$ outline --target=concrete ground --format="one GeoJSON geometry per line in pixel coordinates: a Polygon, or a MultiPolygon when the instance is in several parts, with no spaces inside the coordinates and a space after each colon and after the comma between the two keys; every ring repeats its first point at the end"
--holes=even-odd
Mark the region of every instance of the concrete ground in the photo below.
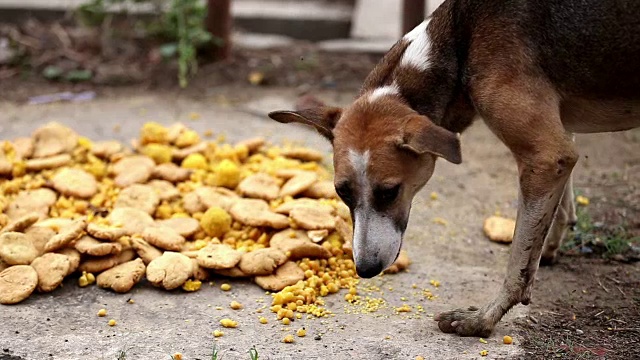
{"type": "MultiPolygon", "coordinates": [[[[370,293],[371,298],[383,298],[387,305],[375,313],[363,314],[343,300],[344,292],[326,298],[327,307],[336,315],[325,319],[296,320],[286,332],[270,311],[259,315],[255,310],[271,301],[255,284],[231,280],[232,290],[224,293],[218,288],[223,279],[215,279],[215,286],[206,285],[196,293],[168,292],[141,283],[131,293],[120,295],[94,287],[78,288],[74,280],[68,280],[63,287],[50,294],[36,294],[23,303],[13,306],[0,306],[0,359],[116,359],[120,350],[126,350],[126,359],[169,359],[170,354],[181,351],[185,359],[209,359],[214,343],[225,359],[249,359],[248,351],[254,345],[263,359],[413,359],[419,355],[427,359],[475,359],[484,348],[489,351],[488,359],[522,356],[516,321],[527,316],[527,308],[519,305],[505,317],[485,345],[476,338],[463,338],[441,333],[431,318],[432,314],[458,307],[483,304],[496,294],[502,282],[508,256],[508,247],[489,242],[482,234],[482,221],[497,210],[514,217],[517,189],[515,165],[506,148],[478,121],[462,138],[464,163],[458,167],[440,160],[433,178],[416,199],[404,245],[413,261],[408,272],[360,282],[360,290],[363,295],[374,286],[380,289],[370,293]],[[224,329],[224,336],[215,340],[211,331],[220,329],[219,320],[226,317],[239,321],[238,329],[224,329]],[[282,337],[302,327],[307,328],[307,336],[290,345],[282,343],[282,337]],[[415,311],[396,315],[393,307],[410,304],[415,311]],[[233,311],[227,306],[234,298],[246,306],[242,311],[233,311]],[[430,289],[437,298],[427,301],[421,294],[421,289],[430,289]],[[502,345],[502,337],[507,334],[514,336],[514,345],[502,345]],[[95,316],[99,308],[106,308],[109,314],[105,319],[95,316]],[[262,326],[256,319],[264,314],[270,323],[262,326]],[[110,317],[118,321],[114,328],[106,325],[110,317]],[[442,284],[437,289],[428,283],[436,279],[442,284]],[[424,313],[415,312],[417,304],[423,305],[424,313]],[[431,191],[439,194],[436,201],[430,197],[431,191]]],[[[297,140],[329,153],[331,147],[314,132],[302,127],[277,124],[260,115],[272,110],[292,107],[295,97],[287,90],[245,91],[243,101],[229,102],[223,89],[198,102],[172,94],[129,94],[103,97],[87,103],[30,106],[0,102],[0,133],[2,139],[28,135],[38,126],[53,120],[67,124],[91,139],[129,139],[137,136],[139,127],[146,121],[170,122],[183,121],[198,131],[209,129],[225,134],[230,142],[262,134],[273,141],[297,140]],[[192,111],[202,115],[198,121],[187,120],[192,111]]],[[[352,94],[321,94],[326,100],[337,103],[348,102],[352,94]]],[[[596,155],[598,147],[579,137],[578,142],[596,155]]],[[[604,135],[605,143],[615,147],[617,134],[604,135]]]]}

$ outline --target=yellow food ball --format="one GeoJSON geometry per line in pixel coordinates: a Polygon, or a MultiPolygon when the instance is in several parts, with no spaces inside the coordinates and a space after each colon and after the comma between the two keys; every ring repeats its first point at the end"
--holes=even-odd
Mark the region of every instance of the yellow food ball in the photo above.
{"type": "Polygon", "coordinates": [[[100,309],[97,313],[97,314],[99,317],[103,317],[107,315],[107,310],[103,308],[104,309],[100,309]]]}
{"type": "Polygon", "coordinates": [[[140,139],[140,144],[145,145],[151,143],[168,143],[168,130],[163,126],[155,122],[149,122],[144,124],[141,130],[140,139]]]}
{"type": "Polygon", "coordinates": [[[241,173],[240,169],[236,163],[228,159],[224,159],[218,164],[213,168],[215,183],[214,185],[234,189],[237,187],[240,182],[241,173]]]}
{"type": "Polygon", "coordinates": [[[295,340],[293,336],[294,335],[286,335],[283,340],[284,343],[293,343],[295,340]]]}
{"type": "Polygon", "coordinates": [[[181,353],[176,353],[172,356],[172,360],[183,360],[183,357],[181,353]]]}
{"type": "Polygon", "coordinates": [[[188,280],[182,287],[183,290],[188,292],[192,292],[196,291],[200,289],[202,284],[200,280],[188,280]]]}
{"type": "Polygon", "coordinates": [[[238,324],[237,322],[230,319],[223,319],[219,321],[221,325],[226,328],[236,328],[238,324]]]}
{"type": "Polygon", "coordinates": [[[306,329],[302,328],[298,330],[297,331],[296,333],[298,337],[305,337],[306,335],[306,329]]]}
{"type": "Polygon", "coordinates": [[[231,290],[231,286],[232,285],[225,283],[220,286],[222,287],[220,287],[222,291],[227,291],[231,290]]]}
{"type": "Polygon", "coordinates": [[[224,335],[224,333],[220,330],[214,330],[213,333],[214,337],[220,337],[224,335]]]}
{"type": "Polygon", "coordinates": [[[283,326],[284,325],[289,325],[291,324],[291,320],[290,319],[285,317],[285,318],[282,319],[283,326]]]}
{"type": "Polygon", "coordinates": [[[194,145],[200,142],[200,138],[197,132],[193,130],[187,129],[188,130],[183,130],[175,141],[175,145],[178,147],[182,148],[194,145]]]}
{"type": "Polygon", "coordinates": [[[166,145],[153,143],[147,145],[142,148],[141,152],[145,155],[151,158],[158,164],[166,163],[171,162],[172,158],[172,154],[173,152],[172,148],[166,145]]]}
{"type": "Polygon", "coordinates": [[[511,336],[505,335],[503,338],[503,343],[506,344],[512,344],[513,340],[511,336]]]}
{"type": "Polygon", "coordinates": [[[236,301],[232,301],[230,304],[231,309],[236,310],[242,309],[243,307],[244,306],[240,303],[236,301]]]}
{"type": "Polygon", "coordinates": [[[489,352],[486,350],[481,350],[479,353],[480,355],[484,357],[485,356],[487,356],[489,352]]]}
{"type": "Polygon", "coordinates": [[[181,165],[183,168],[196,170],[197,169],[208,170],[208,164],[207,160],[204,155],[197,153],[188,155],[182,162],[181,165]]]}
{"type": "Polygon", "coordinates": [[[422,356],[416,356],[415,360],[424,360],[426,359],[422,356]]]}
{"type": "Polygon", "coordinates": [[[260,317],[259,320],[260,323],[263,324],[267,324],[268,322],[267,318],[263,317],[260,317]]]}
{"type": "Polygon", "coordinates": [[[232,220],[230,215],[223,209],[219,207],[211,207],[205,212],[200,220],[200,224],[202,228],[206,233],[208,235],[212,237],[218,237],[220,238],[231,229],[231,224],[232,220]]]}
{"type": "Polygon", "coordinates": [[[109,327],[110,326],[114,326],[116,325],[116,321],[114,319],[110,319],[108,322],[109,327]]]}

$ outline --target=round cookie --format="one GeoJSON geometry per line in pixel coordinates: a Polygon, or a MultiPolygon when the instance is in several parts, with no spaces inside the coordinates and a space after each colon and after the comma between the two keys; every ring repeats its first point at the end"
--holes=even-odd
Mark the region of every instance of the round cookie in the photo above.
{"type": "Polygon", "coordinates": [[[192,262],[190,258],[182,254],[174,252],[166,251],[162,256],[151,261],[147,267],[146,272],[147,280],[155,286],[162,287],[167,290],[175,289],[181,286],[191,277],[193,270],[192,262]]]}
{"type": "Polygon", "coordinates": [[[142,259],[139,258],[134,260],[123,263],[101,273],[96,278],[98,286],[102,288],[109,288],[118,293],[125,293],[131,290],[131,288],[141,280],[145,272],[145,266],[142,259]]]}
{"type": "Polygon", "coordinates": [[[8,268],[0,272],[0,304],[16,304],[28,298],[36,288],[38,284],[38,276],[36,270],[32,267],[28,265],[17,265],[8,268]]]}
{"type": "Polygon", "coordinates": [[[64,195],[69,196],[86,199],[91,197],[97,193],[98,187],[95,177],[82,169],[65,168],[56,173],[51,180],[54,188],[64,195]]]}
{"type": "Polygon", "coordinates": [[[279,291],[283,289],[287,286],[295,285],[299,280],[304,280],[304,271],[294,262],[288,261],[276,270],[274,274],[266,276],[255,276],[254,282],[265,290],[272,291],[279,291]]]}
{"type": "Polygon", "coordinates": [[[114,205],[114,208],[128,207],[140,209],[151,215],[153,215],[160,201],[160,198],[154,189],[150,186],[138,184],[134,184],[120,191],[117,199],[114,205]]]}
{"type": "Polygon", "coordinates": [[[56,289],[62,282],[65,276],[69,273],[70,265],[69,259],[66,255],[55,253],[46,253],[33,261],[30,265],[34,268],[38,275],[38,290],[41,292],[50,292],[56,289]]]}
{"type": "Polygon", "coordinates": [[[228,269],[232,268],[238,264],[243,254],[242,252],[236,250],[225,244],[209,244],[198,251],[197,260],[199,265],[208,269],[228,269]]]}
{"type": "Polygon", "coordinates": [[[185,242],[185,238],[172,229],[167,227],[151,226],[145,229],[142,233],[143,239],[152,245],[165,250],[174,251],[180,251],[182,247],[185,242]]]}
{"type": "Polygon", "coordinates": [[[263,276],[272,274],[276,269],[287,261],[287,256],[283,251],[272,248],[264,248],[243,254],[237,267],[245,274],[263,276]]]}
{"type": "Polygon", "coordinates": [[[7,232],[0,235],[0,258],[9,265],[29,265],[38,255],[38,251],[30,238],[23,233],[13,232],[7,232]]]}

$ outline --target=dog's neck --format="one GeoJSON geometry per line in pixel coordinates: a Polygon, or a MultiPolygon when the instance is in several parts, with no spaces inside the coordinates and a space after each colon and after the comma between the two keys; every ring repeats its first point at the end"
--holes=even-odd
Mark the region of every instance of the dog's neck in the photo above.
{"type": "Polygon", "coordinates": [[[451,9],[450,1],[446,1],[433,15],[411,31],[395,44],[365,80],[360,96],[369,96],[372,100],[379,96],[399,96],[407,105],[420,114],[428,117],[436,124],[454,132],[461,132],[471,124],[475,115],[475,111],[466,93],[462,78],[461,65],[466,55],[460,51],[460,40],[454,29],[454,20],[451,9]]]}

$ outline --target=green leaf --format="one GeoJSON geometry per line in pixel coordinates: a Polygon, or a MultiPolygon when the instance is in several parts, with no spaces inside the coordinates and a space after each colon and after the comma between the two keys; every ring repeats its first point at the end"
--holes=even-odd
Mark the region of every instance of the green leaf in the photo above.
{"type": "Polygon", "coordinates": [[[71,70],[66,74],[65,79],[68,81],[75,82],[79,82],[91,80],[93,73],[89,70],[71,70]]]}
{"type": "Polygon", "coordinates": [[[62,69],[56,66],[50,65],[51,66],[47,66],[42,72],[42,74],[46,79],[53,80],[58,79],[62,76],[63,72],[62,69]]]}

